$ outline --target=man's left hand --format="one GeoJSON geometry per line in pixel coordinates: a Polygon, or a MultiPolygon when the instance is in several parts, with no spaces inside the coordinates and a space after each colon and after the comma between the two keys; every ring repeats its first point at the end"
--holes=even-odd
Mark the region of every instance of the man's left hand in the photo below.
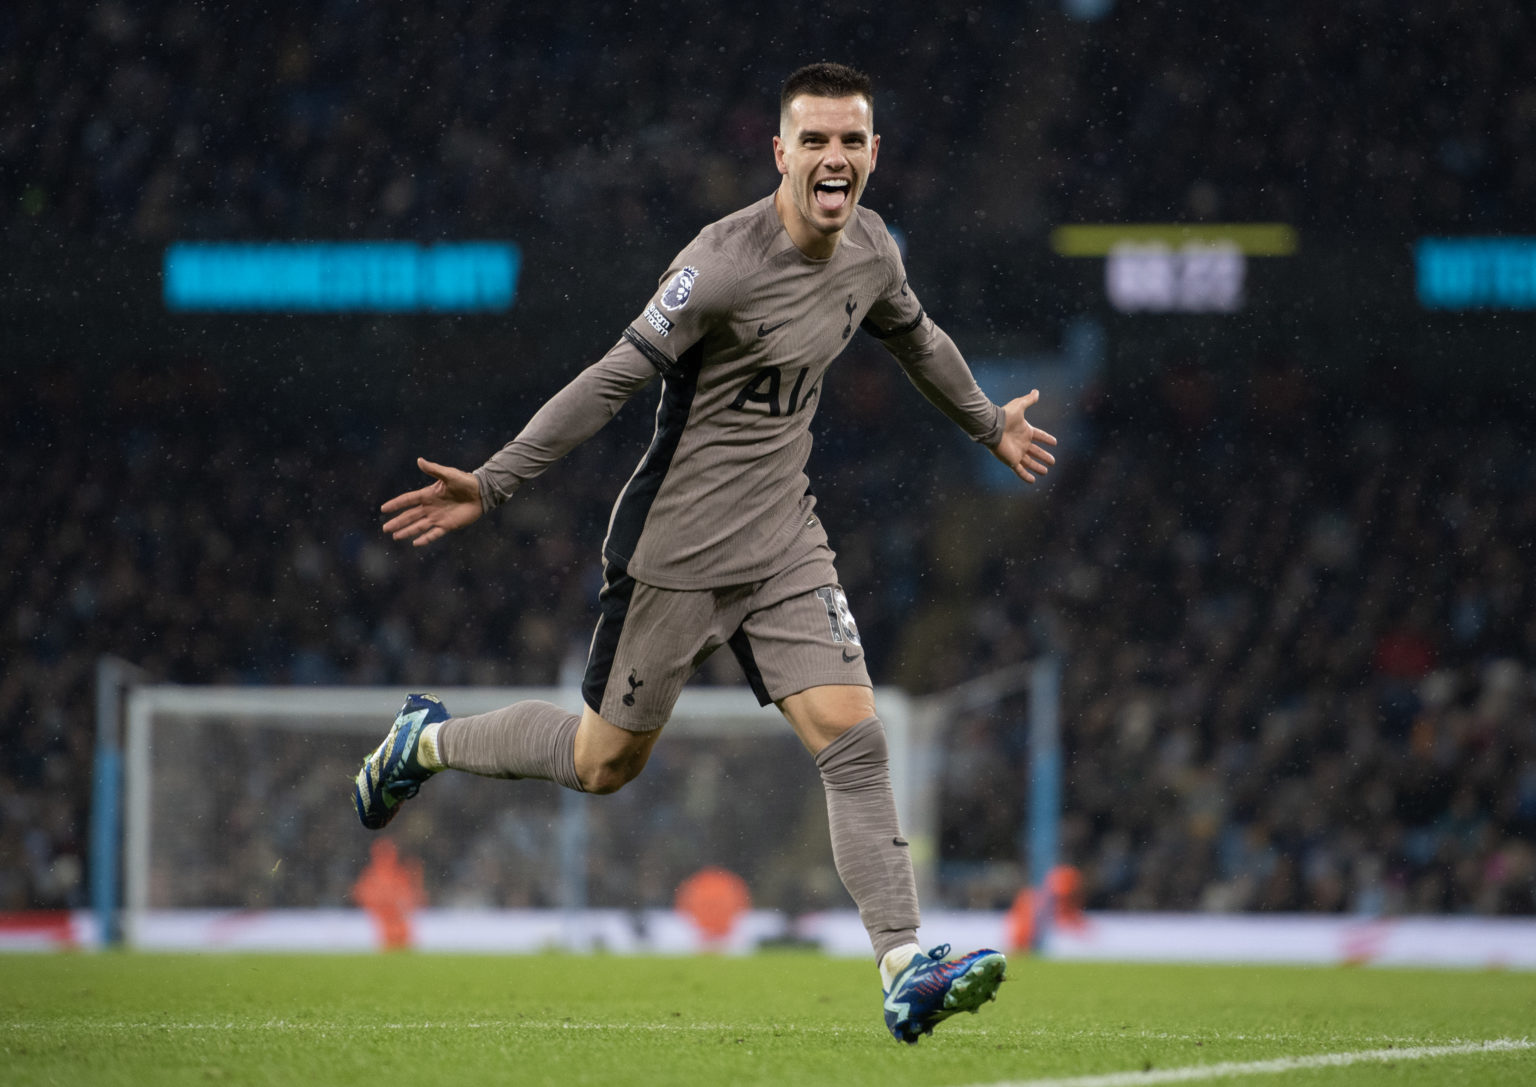
{"type": "Polygon", "coordinates": [[[1057,439],[1049,433],[1030,424],[1025,417],[1025,410],[1039,401],[1039,391],[1035,389],[1025,396],[1017,398],[1005,405],[1005,419],[1003,433],[992,453],[1020,478],[1029,483],[1035,483],[1038,475],[1044,475],[1055,462],[1054,456],[1044,447],[1057,445],[1057,439]]]}

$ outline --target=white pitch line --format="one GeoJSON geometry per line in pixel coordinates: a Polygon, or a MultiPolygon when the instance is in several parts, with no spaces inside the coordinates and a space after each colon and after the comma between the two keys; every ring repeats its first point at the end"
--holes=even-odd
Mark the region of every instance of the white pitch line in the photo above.
{"type": "Polygon", "coordinates": [[[979,1087],[1141,1087],[1145,1085],[1180,1083],[1353,1065],[1361,1063],[1421,1060],[1451,1056],[1515,1051],[1536,1048],[1536,1043],[1526,1039],[1498,1039],[1489,1041],[1437,1046],[1423,1046],[1381,1049],[1245,1062],[1231,1062],[1175,1068],[990,1083],[979,1087]]]}

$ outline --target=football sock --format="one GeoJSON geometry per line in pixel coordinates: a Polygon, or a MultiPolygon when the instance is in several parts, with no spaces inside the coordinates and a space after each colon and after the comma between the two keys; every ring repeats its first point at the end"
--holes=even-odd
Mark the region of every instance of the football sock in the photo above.
{"type": "Polygon", "coordinates": [[[895,947],[880,958],[879,969],[883,989],[888,993],[895,978],[911,961],[913,957],[923,952],[921,948],[916,942],[895,947]]]}
{"type": "Polygon", "coordinates": [[[870,716],[835,739],[816,756],[826,795],[834,862],[839,875],[858,908],[878,963],[893,949],[916,942],[919,913],[914,874],[907,842],[901,835],[889,772],[887,742],[880,718],[870,716]]]}
{"type": "Polygon", "coordinates": [[[575,766],[574,749],[579,717],[547,702],[528,700],[485,714],[451,718],[441,724],[433,738],[434,751],[443,766],[490,777],[550,780],[575,791],[583,791],[575,766]]]}
{"type": "Polygon", "coordinates": [[[443,722],[436,722],[424,728],[418,739],[415,758],[422,768],[434,773],[438,772],[446,768],[440,757],[437,738],[443,722]]]}

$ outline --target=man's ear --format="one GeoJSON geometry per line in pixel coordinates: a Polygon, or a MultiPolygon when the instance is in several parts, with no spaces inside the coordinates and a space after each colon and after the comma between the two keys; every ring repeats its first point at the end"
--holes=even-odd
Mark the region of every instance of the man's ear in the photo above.
{"type": "Polygon", "coordinates": [[[783,141],[780,136],[776,135],[773,138],[773,144],[775,163],[779,173],[783,175],[788,173],[788,168],[785,159],[785,147],[783,141]]]}

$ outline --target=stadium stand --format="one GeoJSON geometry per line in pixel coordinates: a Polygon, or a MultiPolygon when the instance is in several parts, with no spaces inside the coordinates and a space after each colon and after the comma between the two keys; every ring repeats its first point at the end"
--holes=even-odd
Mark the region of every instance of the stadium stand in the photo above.
{"type": "MultiPolygon", "coordinates": [[[[926,297],[942,318],[998,272],[968,255],[981,238],[1035,249],[1052,223],[1127,219],[1270,220],[1400,242],[1429,230],[1536,230],[1536,62],[1528,4],[1418,6],[1259,2],[1200,15],[1153,5],[1078,24],[1048,5],[976,3],[936,19],[932,5],[893,0],[876,20],[840,3],[812,15],[674,4],[661,28],[614,4],[570,3],[536,24],[506,2],[272,4],[211,15],[197,3],[64,0],[0,13],[0,228],[13,246],[155,244],[186,238],[557,236],[573,221],[592,238],[683,240],[698,223],[767,192],[768,100],[808,46],[871,67],[892,129],[869,200],[924,228],[926,297]]],[[[1536,596],[1528,547],[1536,535],[1536,449],[1518,405],[1463,404],[1442,414],[1376,398],[1367,378],[1343,381],[1355,403],[1321,402],[1304,361],[1256,345],[1248,358],[1160,360],[1144,381],[1090,391],[1081,436],[1043,490],[1010,514],[1006,555],[961,457],[868,341],[843,360],[813,468],[878,682],[931,692],[1050,646],[1064,654],[1068,772],[1064,855],[1084,871],[1090,908],[1536,913],[1536,596]],[[899,469],[916,432],[932,433],[943,494],[899,469]]],[[[429,558],[391,545],[377,533],[377,501],[409,484],[417,452],[474,464],[515,426],[502,414],[443,409],[423,422],[455,449],[419,449],[416,437],[343,403],[255,415],[213,373],[219,346],[197,355],[115,343],[105,324],[93,353],[11,351],[3,365],[6,523],[0,530],[0,910],[83,905],[95,659],[115,653],[163,680],[192,683],[547,684],[587,639],[599,577],[595,541],[647,420],[636,410],[474,535],[429,558]]],[[[947,903],[1004,908],[1017,888],[1024,753],[1016,721],[982,714],[961,721],[950,748],[941,894],[947,903]]],[[[1029,310],[1025,296],[985,316],[1001,326],[1029,310]]],[[[986,327],[947,324],[962,345],[986,327]]]]}

